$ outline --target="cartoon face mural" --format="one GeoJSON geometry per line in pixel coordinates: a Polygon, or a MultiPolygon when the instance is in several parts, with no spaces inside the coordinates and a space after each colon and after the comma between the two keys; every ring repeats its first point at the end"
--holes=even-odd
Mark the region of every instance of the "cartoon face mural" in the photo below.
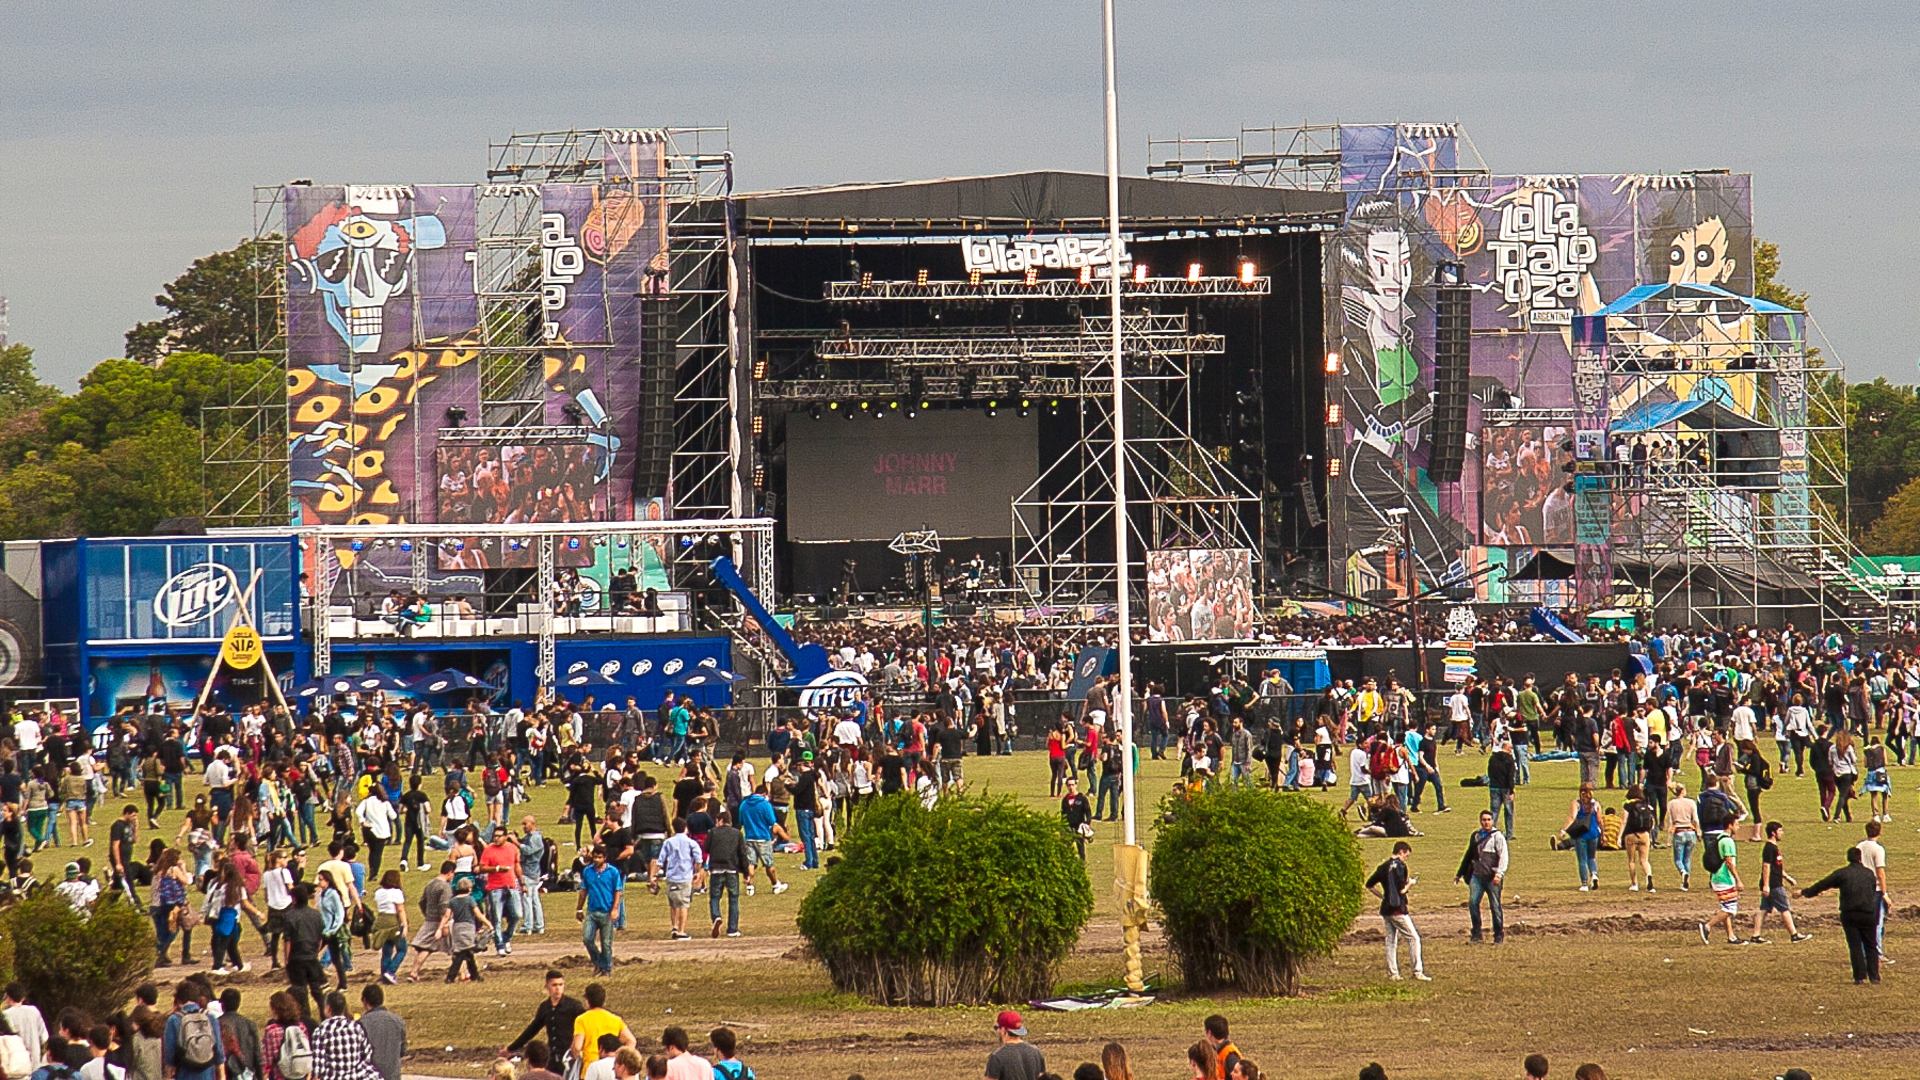
{"type": "Polygon", "coordinates": [[[296,230],[289,245],[289,265],[304,277],[309,290],[324,295],[328,322],[356,355],[375,353],[380,349],[387,303],[407,291],[414,251],[440,249],[447,241],[446,227],[435,214],[401,217],[401,202],[412,194],[405,188],[348,187],[346,201],[329,205],[296,230]]]}
{"type": "Polygon", "coordinates": [[[1724,287],[1732,277],[1739,261],[1730,251],[1730,235],[1725,223],[1715,216],[1683,229],[1675,236],[1669,247],[1667,281],[1671,284],[1704,284],[1724,287]]]}

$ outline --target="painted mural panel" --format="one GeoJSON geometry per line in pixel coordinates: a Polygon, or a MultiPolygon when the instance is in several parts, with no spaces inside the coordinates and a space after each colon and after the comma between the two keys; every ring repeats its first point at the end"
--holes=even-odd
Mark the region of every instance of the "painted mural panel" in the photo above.
{"type": "MultiPolygon", "coordinates": [[[[1542,411],[1575,408],[1572,336],[1576,316],[1593,314],[1642,284],[1704,284],[1743,296],[1752,293],[1750,177],[1733,174],[1550,176],[1491,176],[1461,171],[1452,129],[1435,124],[1341,128],[1348,220],[1328,241],[1325,297],[1328,347],[1340,355],[1340,372],[1328,374],[1328,402],[1340,406],[1339,430],[1329,443],[1342,475],[1330,478],[1330,559],[1345,570],[1349,589],[1388,577],[1384,554],[1353,555],[1399,542],[1387,510],[1407,505],[1422,580],[1470,570],[1466,547],[1524,533],[1518,544],[1557,543],[1564,529],[1548,529],[1546,500],[1555,489],[1536,484],[1511,527],[1489,516],[1513,514],[1513,451],[1500,448],[1523,434],[1509,428],[1523,417],[1544,442],[1542,411]],[[1431,448],[1434,280],[1441,267],[1454,267],[1473,292],[1468,463],[1459,484],[1435,485],[1425,471],[1431,448]],[[1486,427],[1489,412],[1510,430],[1486,427]],[[1502,461],[1509,475],[1491,472],[1502,461]]],[[[1758,375],[1740,373],[1734,344],[1751,338],[1738,304],[1707,302],[1668,336],[1610,331],[1651,358],[1686,368],[1685,378],[1662,381],[1660,393],[1713,399],[1750,418],[1764,407],[1758,375]]],[[[1610,406],[1616,417],[1637,404],[1634,394],[1654,382],[1612,386],[1610,406]]],[[[1556,456],[1550,460],[1557,481],[1567,481],[1556,456]]]]}

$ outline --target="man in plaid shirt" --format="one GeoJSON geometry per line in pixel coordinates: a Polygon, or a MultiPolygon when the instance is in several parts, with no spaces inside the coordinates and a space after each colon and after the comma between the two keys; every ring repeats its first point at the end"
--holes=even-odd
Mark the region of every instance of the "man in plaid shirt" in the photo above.
{"type": "Polygon", "coordinates": [[[371,1047],[363,1028],[350,1016],[346,994],[336,991],[327,995],[324,1002],[324,1019],[312,1037],[313,1062],[311,1080],[380,1080],[371,1062],[371,1047]]]}

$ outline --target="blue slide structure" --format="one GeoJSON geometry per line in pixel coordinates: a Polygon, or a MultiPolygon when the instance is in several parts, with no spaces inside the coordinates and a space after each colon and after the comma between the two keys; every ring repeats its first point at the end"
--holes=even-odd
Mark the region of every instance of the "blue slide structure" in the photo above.
{"type": "Polygon", "coordinates": [[[717,580],[732,593],[765,632],[794,669],[787,682],[791,686],[813,686],[832,671],[825,648],[817,643],[798,644],[788,631],[779,625],[743,580],[729,556],[719,556],[712,561],[711,568],[717,580]]]}
{"type": "Polygon", "coordinates": [[[1567,626],[1548,608],[1541,606],[1530,609],[1529,614],[1530,620],[1535,629],[1559,642],[1568,644],[1585,643],[1588,639],[1567,626]]]}

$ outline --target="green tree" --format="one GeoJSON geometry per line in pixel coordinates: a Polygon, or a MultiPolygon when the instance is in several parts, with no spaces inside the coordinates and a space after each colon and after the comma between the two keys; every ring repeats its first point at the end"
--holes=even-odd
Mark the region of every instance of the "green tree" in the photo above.
{"type": "Polygon", "coordinates": [[[1861,537],[1861,544],[1866,553],[1872,555],[1920,555],[1920,477],[1907,482],[1884,503],[1884,510],[1861,537]]]}
{"type": "Polygon", "coordinates": [[[168,313],[163,318],[139,324],[126,334],[127,357],[149,364],[180,350],[225,356],[254,350],[278,334],[280,308],[261,285],[280,273],[278,239],[270,237],[258,242],[243,240],[237,247],[196,259],[186,272],[164,287],[154,302],[168,313]]]}
{"type": "Polygon", "coordinates": [[[1010,798],[942,798],[929,810],[909,791],[873,801],[841,836],[840,861],[828,869],[800,906],[797,927],[828,970],[835,987],[880,1005],[939,1005],[1018,1001],[1050,996],[1058,967],[1072,949],[1092,912],[1093,898],[1086,870],[1060,817],[1031,810],[1010,798]]]}
{"type": "Polygon", "coordinates": [[[78,535],[81,530],[80,489],[73,477],[73,472],[84,471],[83,462],[91,455],[79,444],[68,444],[44,455],[38,450],[29,451],[21,462],[0,473],[0,537],[7,539],[37,539],[78,535]]]}
{"type": "Polygon", "coordinates": [[[1754,246],[1754,295],[1758,298],[1770,301],[1800,311],[1805,311],[1809,294],[1792,290],[1777,280],[1781,264],[1781,259],[1778,245],[1774,242],[1756,239],[1754,246]]]}
{"type": "Polygon", "coordinates": [[[1236,786],[1197,795],[1177,794],[1161,803],[1165,820],[1153,843],[1150,893],[1189,991],[1226,987],[1264,996],[1298,995],[1302,970],[1309,959],[1330,956],[1360,911],[1363,874],[1358,843],[1331,809],[1301,794],[1278,793],[1263,788],[1236,786]]]}
{"type": "Polygon", "coordinates": [[[1890,509],[1890,499],[1920,473],[1920,389],[1892,384],[1882,377],[1871,382],[1854,384],[1848,390],[1847,434],[1849,457],[1848,504],[1856,532],[1864,536],[1872,531],[1884,510],[1890,509]]]}
{"type": "Polygon", "coordinates": [[[32,348],[16,342],[0,350],[0,419],[45,406],[60,399],[61,395],[58,389],[39,381],[32,359],[32,348]]]}

